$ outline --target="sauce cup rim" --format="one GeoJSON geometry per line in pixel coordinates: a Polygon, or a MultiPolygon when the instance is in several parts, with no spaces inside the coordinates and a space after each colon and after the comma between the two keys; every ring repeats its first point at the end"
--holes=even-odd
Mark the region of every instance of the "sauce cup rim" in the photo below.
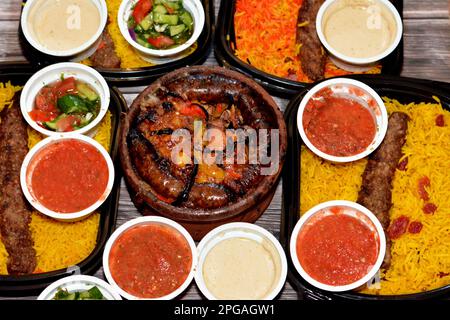
{"type": "Polygon", "coordinates": [[[401,17],[399,13],[393,4],[388,0],[376,0],[386,7],[392,14],[394,18],[396,25],[396,33],[395,37],[393,41],[388,48],[382,52],[372,57],[364,58],[360,58],[350,57],[346,55],[341,53],[332,47],[327,41],[322,29],[322,20],[325,13],[328,8],[334,3],[342,0],[326,0],[319,9],[316,19],[316,28],[317,34],[322,44],[326,49],[330,53],[337,58],[350,64],[357,65],[367,65],[372,64],[384,58],[394,51],[399,44],[402,38],[403,32],[403,23],[401,17]]]}
{"type": "Polygon", "coordinates": [[[388,117],[385,105],[381,97],[370,87],[362,82],[347,78],[332,78],[334,79],[325,80],[314,86],[305,94],[300,103],[297,114],[297,128],[302,140],[308,148],[311,151],[318,156],[329,161],[343,163],[356,161],[366,157],[376,150],[383,141],[387,131],[388,123],[388,117]],[[307,104],[312,97],[320,90],[333,85],[348,85],[357,87],[363,90],[375,100],[380,111],[380,125],[377,130],[371,144],[363,151],[354,155],[346,156],[336,156],[328,154],[320,150],[311,142],[307,136],[303,126],[303,114],[307,104]]]}
{"type": "Polygon", "coordinates": [[[297,272],[298,272],[303,279],[313,286],[326,291],[335,292],[342,292],[352,290],[360,287],[369,282],[378,272],[383,262],[386,251],[386,238],[385,233],[381,224],[374,214],[370,210],[359,204],[351,201],[343,200],[334,200],[325,202],[319,204],[310,209],[304,214],[300,218],[296,224],[291,234],[289,245],[291,259],[297,272]],[[378,234],[379,244],[379,250],[376,262],[375,263],[367,274],[359,280],[349,284],[336,286],[325,284],[314,279],[305,271],[301,265],[298,257],[296,248],[298,236],[304,225],[311,217],[319,213],[325,208],[338,207],[349,207],[365,215],[373,224],[378,234]]]}
{"type": "Polygon", "coordinates": [[[243,237],[239,235],[227,237],[226,234],[237,231],[251,233],[255,234],[271,243],[274,247],[280,259],[280,275],[276,285],[273,289],[263,300],[273,300],[283,288],[287,277],[288,268],[286,255],[283,248],[278,240],[267,230],[257,225],[244,222],[232,222],[217,227],[204,236],[197,246],[199,257],[198,266],[195,275],[195,281],[202,294],[209,300],[218,300],[210,291],[207,287],[203,275],[203,265],[206,256],[215,245],[224,240],[232,238],[236,238],[243,237]],[[209,243],[220,237],[224,238],[217,243],[209,247],[209,243]]]}
{"type": "Polygon", "coordinates": [[[22,191],[25,197],[34,208],[41,213],[49,217],[62,221],[70,222],[79,220],[91,214],[101,206],[107,199],[112,190],[115,177],[115,171],[113,163],[110,156],[104,147],[92,138],[80,134],[74,133],[69,135],[51,136],[44,139],[37,143],[26,155],[22,164],[20,174],[20,182],[22,191]],[[108,181],[104,192],[96,202],[87,208],[84,209],[77,212],[67,213],[59,213],[49,209],[42,204],[34,197],[30,191],[31,186],[29,186],[27,182],[28,178],[28,168],[34,157],[47,147],[52,144],[66,140],[77,140],[88,144],[100,152],[107,165],[108,171],[108,181]]]}
{"type": "Polygon", "coordinates": [[[23,33],[27,41],[37,50],[45,54],[57,57],[68,57],[75,56],[85,51],[95,44],[95,43],[100,37],[107,24],[108,16],[107,4],[106,4],[105,0],[90,0],[99,10],[100,19],[100,23],[98,28],[96,32],[90,39],[80,46],[69,50],[64,50],[60,51],[47,49],[36,40],[29,29],[28,22],[28,18],[30,11],[34,4],[40,0],[26,0],[21,16],[20,22],[23,33]],[[96,2],[98,5],[97,7],[96,2]]]}
{"type": "Polygon", "coordinates": [[[121,296],[128,300],[170,300],[175,298],[187,289],[186,288],[191,284],[194,277],[195,270],[197,266],[198,256],[198,252],[192,237],[186,229],[180,224],[170,219],[158,216],[145,216],[133,219],[126,222],[114,231],[107,241],[103,254],[102,261],[104,273],[107,281],[121,296]],[[119,237],[129,230],[140,225],[148,225],[151,224],[155,224],[164,225],[170,227],[182,235],[184,239],[188,242],[191,251],[192,259],[192,264],[188,275],[183,283],[176,289],[167,295],[155,298],[145,298],[134,296],[123,289],[117,284],[112,275],[109,265],[109,258],[112,247],[119,237]]]}

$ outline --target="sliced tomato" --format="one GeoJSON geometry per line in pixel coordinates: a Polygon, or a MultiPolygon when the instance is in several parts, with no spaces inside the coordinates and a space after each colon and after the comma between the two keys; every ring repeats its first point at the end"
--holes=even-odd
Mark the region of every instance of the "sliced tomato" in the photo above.
{"type": "Polygon", "coordinates": [[[169,14],[173,14],[175,11],[174,9],[167,5],[168,4],[163,3],[164,6],[169,14]]]}
{"type": "Polygon", "coordinates": [[[70,77],[66,78],[60,82],[54,87],[54,92],[58,99],[59,98],[68,94],[72,93],[76,93],[76,81],[74,77],[70,77]]]}
{"type": "Polygon", "coordinates": [[[56,113],[44,111],[38,109],[34,109],[30,112],[29,113],[30,117],[36,122],[40,123],[54,120],[57,116],[58,114],[56,113]]]}
{"type": "Polygon", "coordinates": [[[180,111],[181,114],[186,116],[190,116],[203,119],[206,119],[207,116],[204,110],[199,106],[195,104],[191,104],[183,107],[180,111]]]}
{"type": "Polygon", "coordinates": [[[35,108],[41,111],[50,112],[55,112],[57,111],[56,106],[56,97],[51,87],[43,87],[39,92],[36,97],[35,102],[35,108]]]}
{"type": "Polygon", "coordinates": [[[132,15],[134,19],[137,23],[140,23],[148,14],[151,10],[153,5],[152,0],[139,0],[139,1],[134,8],[132,15]]]}
{"type": "Polygon", "coordinates": [[[81,121],[80,120],[78,117],[71,115],[68,116],[63,118],[59,120],[56,124],[56,128],[58,132],[65,132],[74,131],[74,127],[80,124],[81,121]]]}
{"type": "Polygon", "coordinates": [[[175,41],[169,37],[162,35],[159,36],[155,38],[148,38],[147,41],[153,46],[157,48],[165,48],[175,44],[175,41]]]}

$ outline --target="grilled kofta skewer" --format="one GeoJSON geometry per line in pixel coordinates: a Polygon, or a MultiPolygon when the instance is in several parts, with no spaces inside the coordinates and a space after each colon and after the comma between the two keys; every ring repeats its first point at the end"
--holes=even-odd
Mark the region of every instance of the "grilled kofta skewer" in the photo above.
{"type": "Polygon", "coordinates": [[[308,78],[313,81],[317,81],[324,78],[324,71],[327,57],[324,49],[317,35],[316,28],[316,18],[318,11],[324,0],[304,0],[298,14],[297,25],[296,42],[300,47],[298,55],[301,62],[301,66],[303,71],[308,78]]]}
{"type": "Polygon", "coordinates": [[[118,56],[115,50],[115,46],[113,41],[107,29],[105,29],[101,37],[101,41],[99,46],[92,56],[90,58],[93,66],[96,67],[112,69],[115,68],[120,68],[121,60],[118,56]]]}
{"type": "Polygon", "coordinates": [[[17,95],[14,104],[11,108],[6,107],[0,115],[1,119],[0,132],[0,183],[1,187],[0,198],[0,228],[1,238],[9,255],[7,263],[8,274],[30,274],[35,270],[36,264],[36,253],[33,247],[33,242],[29,226],[31,218],[31,213],[28,208],[20,187],[20,171],[23,160],[28,152],[27,139],[28,139],[26,126],[17,103],[17,95]]]}
{"type": "Polygon", "coordinates": [[[408,121],[408,117],[405,113],[399,112],[393,112],[389,118],[387,132],[383,142],[377,150],[371,154],[362,177],[362,185],[359,193],[357,202],[369,209],[375,214],[386,232],[386,253],[383,264],[383,268],[389,268],[391,261],[391,252],[390,254],[391,241],[387,235],[387,230],[390,223],[390,218],[389,214],[392,204],[392,181],[399,161],[402,156],[402,147],[406,140],[408,121]]]}

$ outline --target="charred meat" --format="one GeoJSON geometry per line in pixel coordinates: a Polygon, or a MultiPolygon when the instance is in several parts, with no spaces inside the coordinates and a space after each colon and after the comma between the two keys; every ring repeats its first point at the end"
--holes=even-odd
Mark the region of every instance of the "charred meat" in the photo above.
{"type": "Polygon", "coordinates": [[[250,161],[252,153],[257,153],[250,146],[250,139],[245,134],[250,130],[269,129],[274,127],[273,121],[247,92],[250,88],[236,88],[236,83],[231,82],[224,85],[224,79],[207,76],[192,76],[190,81],[179,80],[157,88],[149,94],[140,98],[140,103],[127,137],[127,146],[134,172],[138,174],[141,184],[143,181],[158,199],[177,207],[204,210],[212,210],[226,206],[237,201],[257,187],[262,178],[261,170],[263,166],[253,159],[250,161]],[[182,137],[188,145],[187,149],[180,149],[182,137]],[[234,90],[227,90],[228,86],[234,90]]]}
{"type": "MultiPolygon", "coordinates": [[[[150,185],[159,199],[176,206],[191,208],[213,209],[221,207],[234,200],[239,196],[245,194],[260,178],[258,165],[234,164],[226,164],[227,153],[225,151],[228,142],[234,145],[237,138],[226,133],[226,129],[244,129],[244,118],[235,104],[221,103],[209,104],[204,102],[184,100],[180,98],[168,95],[162,103],[150,110],[145,107],[137,118],[135,132],[129,134],[128,145],[134,166],[136,170],[144,181],[150,185]],[[174,148],[179,146],[171,134],[178,130],[182,130],[189,135],[188,141],[192,147],[187,153],[174,153],[174,148]],[[211,133],[199,146],[195,147],[195,122],[200,130],[211,129],[211,133]],[[198,156],[194,150],[199,147],[207,151],[210,158],[205,163],[202,155],[198,156]]],[[[248,148],[243,148],[245,155],[243,160],[248,160],[248,148]]]]}
{"type": "Polygon", "coordinates": [[[316,32],[316,18],[318,11],[324,0],[304,0],[298,14],[297,25],[296,43],[300,46],[299,53],[299,58],[301,62],[301,66],[303,71],[308,78],[313,81],[317,81],[324,78],[324,73],[327,56],[325,51],[316,32]]]}
{"type": "Polygon", "coordinates": [[[101,37],[101,41],[99,46],[95,52],[90,58],[91,62],[94,67],[107,68],[120,68],[121,61],[115,51],[115,46],[111,37],[106,28],[101,37]]]}
{"type": "Polygon", "coordinates": [[[20,171],[22,162],[28,151],[27,142],[27,129],[22,117],[16,98],[13,106],[9,108],[5,108],[0,115],[1,119],[0,132],[0,183],[1,187],[0,200],[0,228],[1,238],[9,255],[7,263],[8,273],[13,275],[22,274],[30,274],[35,270],[36,264],[36,253],[33,247],[33,242],[29,226],[31,218],[31,214],[21,191],[20,182],[20,171]]]}
{"type": "MultiPolygon", "coordinates": [[[[387,230],[390,224],[390,219],[389,212],[392,205],[392,181],[397,167],[402,155],[402,147],[406,140],[408,121],[408,116],[400,112],[393,112],[389,118],[388,125],[388,129],[384,140],[378,149],[371,154],[362,177],[362,185],[359,193],[357,202],[369,209],[374,213],[382,225],[387,235],[387,230]]],[[[390,252],[391,240],[387,238],[387,244],[386,253],[383,265],[384,268],[388,268],[391,261],[391,256],[390,252]]]]}

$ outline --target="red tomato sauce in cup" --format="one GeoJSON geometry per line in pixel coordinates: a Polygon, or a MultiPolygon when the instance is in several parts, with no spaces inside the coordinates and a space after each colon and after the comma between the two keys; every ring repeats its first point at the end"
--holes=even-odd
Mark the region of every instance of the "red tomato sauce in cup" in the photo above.
{"type": "Polygon", "coordinates": [[[190,272],[192,265],[192,253],[189,244],[182,234],[170,227],[156,224],[146,224],[148,225],[136,226],[126,231],[116,240],[111,249],[109,257],[109,266],[112,277],[119,287],[128,293],[136,297],[143,298],[157,298],[165,296],[171,293],[181,286],[187,278],[190,272]]]}
{"type": "Polygon", "coordinates": [[[335,156],[351,156],[363,152],[372,142],[376,133],[376,125],[375,118],[369,109],[356,100],[333,94],[329,88],[324,88],[316,93],[308,102],[303,113],[303,125],[306,136],[315,147],[324,153],[335,156]]]}
{"type": "Polygon", "coordinates": [[[335,286],[341,286],[353,283],[361,279],[368,274],[370,270],[375,264],[378,258],[379,248],[376,232],[372,230],[363,222],[357,218],[340,212],[343,209],[337,208],[331,208],[331,214],[316,218],[311,222],[307,222],[300,231],[297,239],[296,248],[297,254],[300,264],[307,274],[318,282],[328,285],[335,286]]]}
{"type": "Polygon", "coordinates": [[[27,174],[30,184],[28,187],[35,198],[42,205],[48,209],[58,213],[74,213],[86,209],[97,202],[104,195],[108,183],[109,175],[107,163],[102,154],[93,146],[85,142],[73,139],[67,139],[50,144],[36,154],[36,156],[32,159],[28,168],[27,174]]]}

